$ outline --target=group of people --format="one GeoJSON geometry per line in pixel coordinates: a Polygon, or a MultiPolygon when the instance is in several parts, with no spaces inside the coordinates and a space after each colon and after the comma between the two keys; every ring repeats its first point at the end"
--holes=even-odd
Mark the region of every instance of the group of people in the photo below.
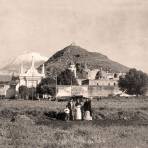
{"type": "Polygon", "coordinates": [[[66,108],[64,110],[66,117],[65,115],[65,120],[92,120],[92,114],[91,103],[91,99],[88,99],[88,98],[84,101],[86,102],[83,102],[78,99],[77,99],[75,103],[72,99],[71,99],[66,106],[66,108]]]}

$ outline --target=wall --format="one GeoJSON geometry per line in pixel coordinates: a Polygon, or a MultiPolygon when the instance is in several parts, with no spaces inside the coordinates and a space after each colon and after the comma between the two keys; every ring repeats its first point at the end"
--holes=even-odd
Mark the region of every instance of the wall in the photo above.
{"type": "Polygon", "coordinates": [[[67,85],[58,85],[57,88],[57,95],[55,96],[59,97],[66,96],[71,96],[71,86],[67,85]]]}
{"type": "Polygon", "coordinates": [[[82,81],[82,85],[86,85],[95,86],[97,85],[102,86],[111,86],[118,85],[118,80],[110,79],[101,79],[97,80],[84,80],[82,81]]]}
{"type": "Polygon", "coordinates": [[[145,96],[148,96],[148,86],[145,93],[145,96]]]}
{"type": "Polygon", "coordinates": [[[71,88],[71,92],[72,96],[78,96],[83,95],[84,97],[88,97],[89,96],[88,92],[89,94],[88,90],[88,86],[72,86],[71,88]]]}
{"type": "Polygon", "coordinates": [[[106,97],[110,95],[113,95],[114,91],[115,88],[112,86],[89,86],[88,88],[88,92],[89,96],[95,97],[96,96],[105,96],[106,97]]]}
{"type": "Polygon", "coordinates": [[[70,96],[76,96],[83,95],[85,97],[89,97],[93,96],[91,97],[100,96],[107,96],[113,94],[114,94],[115,87],[111,86],[90,86],[86,85],[80,86],[73,86],[59,85],[61,86],[57,86],[57,97],[70,96]]]}

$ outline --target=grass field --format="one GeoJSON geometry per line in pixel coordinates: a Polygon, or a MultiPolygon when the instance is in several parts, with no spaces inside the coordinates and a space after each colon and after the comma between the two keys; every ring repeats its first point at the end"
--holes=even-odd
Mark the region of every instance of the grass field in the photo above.
{"type": "Polygon", "coordinates": [[[148,146],[148,98],[133,98],[129,99],[125,98],[117,98],[115,99],[103,99],[99,101],[95,100],[92,101],[93,115],[93,121],[72,121],[64,122],[66,121],[57,120],[50,114],[53,112],[62,112],[67,102],[38,101],[16,100],[0,100],[0,148],[84,148],[147,148],[148,146]]]}

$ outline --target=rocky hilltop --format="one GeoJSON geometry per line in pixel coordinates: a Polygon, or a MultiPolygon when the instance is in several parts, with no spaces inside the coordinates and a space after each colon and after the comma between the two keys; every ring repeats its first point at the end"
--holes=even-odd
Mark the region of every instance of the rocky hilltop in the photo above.
{"type": "MultiPolygon", "coordinates": [[[[115,72],[124,72],[128,71],[129,68],[117,62],[111,60],[106,56],[102,54],[95,52],[90,52],[85,49],[82,48],[82,47],[74,45],[70,45],[61,50],[56,53],[45,62],[45,66],[47,75],[54,75],[57,73],[59,73],[65,69],[68,68],[69,64],[72,62],[76,64],[87,65],[88,68],[91,69],[97,69],[101,67],[105,70],[109,70],[115,72]]],[[[40,66],[39,69],[41,68],[40,66]]]]}

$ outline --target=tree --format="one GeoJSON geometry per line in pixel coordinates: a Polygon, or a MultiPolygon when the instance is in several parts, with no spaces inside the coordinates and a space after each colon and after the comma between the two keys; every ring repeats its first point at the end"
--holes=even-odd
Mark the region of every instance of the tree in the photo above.
{"type": "Polygon", "coordinates": [[[28,88],[25,86],[23,85],[19,87],[19,93],[22,99],[27,99],[28,95],[28,88]]]}
{"type": "Polygon", "coordinates": [[[62,73],[58,75],[57,80],[57,84],[60,85],[78,85],[78,84],[73,72],[71,70],[67,69],[65,71],[61,72],[62,73]]]}
{"type": "Polygon", "coordinates": [[[19,76],[15,76],[13,73],[11,80],[11,81],[15,81],[19,80],[19,76]]]}
{"type": "Polygon", "coordinates": [[[6,94],[6,98],[11,99],[15,99],[15,95],[16,93],[15,89],[14,89],[10,87],[7,91],[6,94]]]}
{"type": "Polygon", "coordinates": [[[38,94],[42,95],[46,94],[49,95],[54,96],[56,92],[55,93],[56,89],[56,80],[52,78],[48,77],[47,78],[43,78],[39,84],[37,86],[36,90],[38,94]]]}
{"type": "Polygon", "coordinates": [[[102,72],[100,71],[98,71],[95,77],[96,81],[97,80],[102,78],[102,72]]]}
{"type": "Polygon", "coordinates": [[[118,84],[121,90],[131,95],[143,95],[145,92],[147,88],[148,82],[148,75],[142,72],[143,71],[138,71],[135,69],[130,69],[129,72],[126,73],[125,77],[121,77],[119,78],[119,82],[118,84]]]}

